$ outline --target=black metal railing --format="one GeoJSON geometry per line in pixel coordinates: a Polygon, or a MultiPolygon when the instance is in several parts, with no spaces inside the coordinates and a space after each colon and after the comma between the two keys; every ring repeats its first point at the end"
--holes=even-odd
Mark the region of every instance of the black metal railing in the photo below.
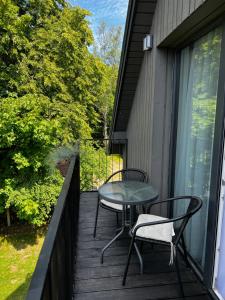
{"type": "Polygon", "coordinates": [[[81,180],[81,191],[94,191],[98,189],[111,174],[125,167],[126,167],[127,155],[127,139],[87,139],[79,141],[79,148],[81,167],[80,166],[81,174],[80,176],[81,180]]]}
{"type": "Polygon", "coordinates": [[[82,140],[79,144],[79,154],[72,156],[62,189],[56,205],[54,211],[40,255],[31,281],[26,300],[38,300],[47,299],[51,300],[62,299],[72,299],[74,271],[75,257],[75,250],[78,221],[80,194],[80,184],[82,187],[82,191],[92,191],[97,189],[106,179],[109,175],[118,170],[126,167],[127,153],[127,141],[123,139],[102,139],[100,140],[82,140]]]}
{"type": "Polygon", "coordinates": [[[79,156],[73,156],[59,197],[55,208],[41,252],[33,275],[26,300],[35,300],[48,299],[52,300],[61,299],[72,299],[73,280],[75,253],[75,243],[79,209],[80,191],[80,179],[79,156]]]}

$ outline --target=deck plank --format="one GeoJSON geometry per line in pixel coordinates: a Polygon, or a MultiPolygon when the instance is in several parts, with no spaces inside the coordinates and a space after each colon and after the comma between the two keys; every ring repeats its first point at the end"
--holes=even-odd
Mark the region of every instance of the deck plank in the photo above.
{"type": "MultiPolygon", "coordinates": [[[[112,237],[115,231],[116,225],[116,221],[115,214],[102,209],[100,212],[96,239],[92,237],[97,197],[97,193],[83,193],[81,197],[79,223],[76,254],[76,261],[74,279],[74,300],[99,300],[103,299],[132,300],[147,299],[151,300],[162,299],[171,299],[181,300],[179,292],[179,287],[177,283],[177,276],[174,267],[169,267],[168,262],[170,253],[168,248],[156,245],[153,249],[150,244],[146,244],[143,251],[144,265],[144,275],[139,275],[139,264],[136,255],[133,254],[125,287],[121,285],[130,240],[128,236],[124,236],[114,244],[105,252],[104,264],[100,264],[100,256],[101,250],[112,237]]],[[[186,299],[195,300],[211,300],[205,288],[197,279],[193,272],[187,267],[180,257],[182,277],[186,299]]]]}

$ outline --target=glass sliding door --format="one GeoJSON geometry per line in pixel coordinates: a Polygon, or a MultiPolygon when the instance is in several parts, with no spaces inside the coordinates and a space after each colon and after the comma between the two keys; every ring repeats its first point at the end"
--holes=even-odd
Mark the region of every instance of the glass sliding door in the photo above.
{"type": "MultiPolygon", "coordinates": [[[[221,47],[222,29],[217,28],[181,51],[179,87],[179,94],[177,124],[177,134],[175,160],[175,172],[174,195],[196,195],[201,197],[204,203],[202,208],[199,213],[194,216],[185,231],[185,239],[188,250],[191,256],[202,269],[204,268],[205,252],[206,234],[208,210],[212,159],[215,121],[216,108],[217,104],[217,95],[221,47]]],[[[174,206],[174,215],[182,213],[185,209],[184,205],[179,205],[174,206]]]]}

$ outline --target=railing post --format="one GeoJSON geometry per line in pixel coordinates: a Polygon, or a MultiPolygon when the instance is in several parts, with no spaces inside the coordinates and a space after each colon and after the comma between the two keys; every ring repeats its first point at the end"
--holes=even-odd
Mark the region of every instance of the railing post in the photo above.
{"type": "Polygon", "coordinates": [[[128,164],[128,142],[127,139],[123,145],[123,168],[127,168],[128,164]]]}

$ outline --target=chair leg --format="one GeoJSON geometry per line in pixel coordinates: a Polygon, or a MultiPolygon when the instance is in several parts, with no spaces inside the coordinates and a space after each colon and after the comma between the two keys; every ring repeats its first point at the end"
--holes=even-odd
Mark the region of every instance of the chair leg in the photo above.
{"type": "Polygon", "coordinates": [[[144,243],[145,242],[141,241],[140,246],[140,251],[142,255],[143,253],[144,243]]]}
{"type": "Polygon", "coordinates": [[[116,212],[117,226],[118,228],[119,224],[119,214],[120,213],[116,212]]]}
{"type": "Polygon", "coordinates": [[[134,242],[134,246],[139,260],[140,266],[140,273],[142,276],[143,272],[143,259],[140,252],[136,242],[134,242]]]}
{"type": "Polygon", "coordinates": [[[132,250],[134,246],[135,239],[134,236],[133,236],[131,241],[128,254],[127,263],[125,269],[123,278],[122,283],[123,287],[126,283],[126,280],[129,266],[132,252],[132,250]]]}
{"type": "Polygon", "coordinates": [[[184,292],[182,283],[180,271],[178,259],[178,254],[176,250],[175,260],[175,264],[177,275],[179,285],[182,298],[184,298],[184,292]]]}
{"type": "Polygon", "coordinates": [[[99,200],[98,198],[96,210],[95,222],[93,236],[95,239],[96,235],[97,223],[98,219],[99,207],[99,200]]]}
{"type": "Polygon", "coordinates": [[[189,267],[188,257],[187,254],[187,250],[183,234],[182,234],[181,238],[182,246],[184,253],[184,257],[186,264],[187,267],[189,267]]]}

